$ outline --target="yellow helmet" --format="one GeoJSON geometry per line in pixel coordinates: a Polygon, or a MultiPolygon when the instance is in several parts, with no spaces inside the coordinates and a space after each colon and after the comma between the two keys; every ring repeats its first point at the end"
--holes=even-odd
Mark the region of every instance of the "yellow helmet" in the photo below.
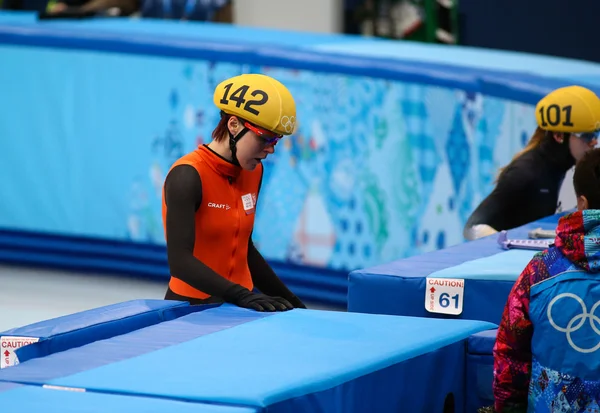
{"type": "Polygon", "coordinates": [[[551,92],[539,101],[536,107],[536,118],[538,126],[545,130],[554,132],[581,133],[597,131],[600,127],[600,98],[592,91],[584,87],[574,85],[557,89],[551,92]]]}
{"type": "Polygon", "coordinates": [[[294,98],[286,87],[274,78],[261,74],[243,74],[228,79],[220,83],[215,89],[213,98],[214,104],[224,112],[230,115],[234,115],[246,120],[253,124],[279,135],[289,135],[294,132],[296,124],[296,108],[294,98]]]}

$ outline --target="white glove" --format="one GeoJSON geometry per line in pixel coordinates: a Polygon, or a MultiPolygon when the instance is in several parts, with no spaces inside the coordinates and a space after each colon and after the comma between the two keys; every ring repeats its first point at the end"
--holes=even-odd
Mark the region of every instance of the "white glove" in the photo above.
{"type": "Polygon", "coordinates": [[[468,240],[471,241],[497,233],[498,231],[488,225],[484,224],[479,224],[465,229],[463,233],[464,237],[468,240]]]}

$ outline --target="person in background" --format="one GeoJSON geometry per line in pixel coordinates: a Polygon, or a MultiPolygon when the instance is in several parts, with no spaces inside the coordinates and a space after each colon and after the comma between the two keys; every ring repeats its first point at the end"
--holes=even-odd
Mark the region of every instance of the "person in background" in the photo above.
{"type": "Polygon", "coordinates": [[[535,255],[516,281],[509,295],[499,327],[493,351],[494,361],[493,389],[496,413],[530,412],[600,412],[600,309],[600,209],[600,148],[585,153],[576,165],[573,180],[577,201],[577,211],[560,218],[554,245],[535,255]]]}
{"type": "Polygon", "coordinates": [[[137,16],[145,18],[215,22],[222,23],[233,23],[233,6],[231,0],[94,0],[6,0],[5,8],[20,10],[38,10],[40,20],[55,19],[76,19],[100,17],[118,17],[137,16]]]}
{"type": "Polygon", "coordinates": [[[569,86],[552,91],[537,103],[536,110],[537,129],[524,149],[516,155],[508,165],[500,171],[495,189],[482,201],[469,218],[464,228],[463,235],[469,241],[504,230],[509,230],[557,213],[560,188],[567,172],[587,151],[596,146],[600,124],[600,98],[589,89],[579,86],[569,86]]]}
{"type": "Polygon", "coordinates": [[[233,2],[230,0],[142,0],[140,10],[141,17],[146,18],[150,18],[176,20],[197,21],[224,23],[233,23],[233,2]]]}
{"type": "Polygon", "coordinates": [[[254,245],[252,238],[256,210],[263,174],[262,160],[275,153],[275,146],[281,138],[294,132],[296,119],[295,101],[287,88],[274,78],[260,74],[245,74],[222,81],[214,90],[214,103],[221,111],[221,118],[212,135],[213,141],[185,155],[174,163],[165,180],[163,194],[163,218],[171,276],[165,299],[187,301],[193,304],[226,302],[259,311],[283,311],[295,308],[306,308],[302,301],[291,292],[278,277],[254,245]],[[252,292],[255,286],[263,293],[252,292]]]}

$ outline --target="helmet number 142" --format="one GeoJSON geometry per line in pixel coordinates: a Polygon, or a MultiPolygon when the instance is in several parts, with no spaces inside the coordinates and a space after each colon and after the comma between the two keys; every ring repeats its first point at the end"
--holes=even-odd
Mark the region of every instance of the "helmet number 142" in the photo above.
{"type": "Polygon", "coordinates": [[[248,112],[257,116],[258,116],[260,112],[252,106],[259,106],[264,105],[268,100],[268,94],[262,90],[256,89],[249,94],[253,97],[260,97],[260,99],[248,100],[246,101],[245,97],[250,87],[247,85],[242,85],[229,96],[230,91],[234,83],[230,83],[224,86],[224,94],[220,101],[223,104],[228,105],[230,101],[235,101],[238,108],[244,105],[243,109],[248,112]]]}

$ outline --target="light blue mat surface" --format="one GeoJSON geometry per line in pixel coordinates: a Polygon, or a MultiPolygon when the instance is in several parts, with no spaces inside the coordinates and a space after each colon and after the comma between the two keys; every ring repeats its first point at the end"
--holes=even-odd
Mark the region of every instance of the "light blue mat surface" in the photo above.
{"type": "MultiPolygon", "coordinates": [[[[294,310],[253,321],[122,361],[52,380],[49,384],[139,395],[151,395],[173,399],[256,406],[265,406],[295,397],[325,390],[376,371],[460,341],[477,332],[496,327],[490,323],[466,320],[423,319],[365,314],[308,310],[294,310]]],[[[182,319],[201,318],[219,309],[188,315],[182,319]]],[[[242,309],[229,307],[222,310],[230,312],[248,312],[242,309]]],[[[84,352],[83,348],[72,350],[73,354],[84,352]]],[[[105,340],[108,347],[114,340],[105,340]]]]}
{"type": "Polygon", "coordinates": [[[471,279],[498,281],[515,281],[531,260],[538,251],[513,249],[513,250],[504,251],[494,255],[465,262],[461,264],[434,272],[429,275],[430,278],[448,278],[471,279]]]}

